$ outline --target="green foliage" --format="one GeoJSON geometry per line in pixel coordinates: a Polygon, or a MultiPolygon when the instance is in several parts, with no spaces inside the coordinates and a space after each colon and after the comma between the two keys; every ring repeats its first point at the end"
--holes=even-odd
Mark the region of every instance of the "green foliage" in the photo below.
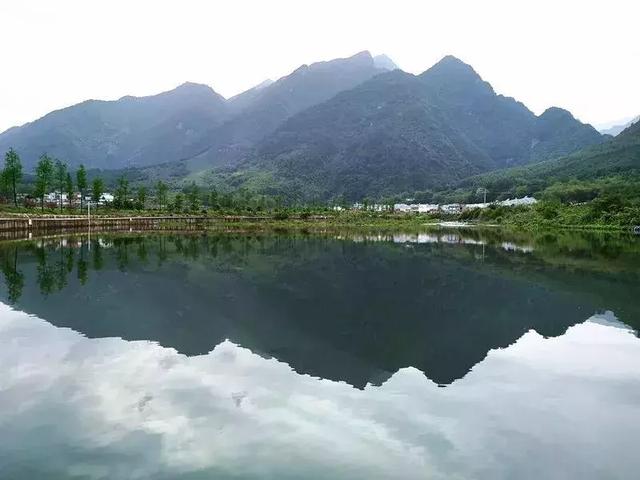
{"type": "Polygon", "coordinates": [[[54,179],[57,192],[58,190],[59,200],[59,204],[60,210],[62,210],[63,202],[62,195],[65,190],[66,181],[68,173],[67,170],[67,165],[56,158],[54,166],[54,179]]]}
{"type": "Polygon", "coordinates": [[[9,190],[15,206],[17,206],[17,188],[22,179],[22,164],[19,155],[11,148],[5,153],[5,165],[2,174],[2,178],[3,182],[9,190]]]}
{"type": "Polygon", "coordinates": [[[70,208],[71,207],[73,199],[74,191],[74,187],[72,177],[70,173],[67,173],[65,181],[65,192],[67,196],[70,208]]]}
{"type": "Polygon", "coordinates": [[[575,120],[567,111],[551,109],[538,117],[515,100],[498,95],[467,65],[450,56],[419,76],[410,75],[398,70],[380,75],[323,103],[294,115],[256,146],[255,152],[235,169],[217,168],[205,176],[209,183],[236,189],[244,187],[257,193],[273,196],[282,195],[291,203],[335,200],[341,198],[353,201],[367,197],[381,199],[407,192],[424,192],[408,196],[426,201],[435,200],[431,192],[474,174],[556,157],[605,140],[596,130],[575,120]]]}
{"type": "Polygon", "coordinates": [[[92,187],[92,200],[97,204],[101,199],[104,192],[104,181],[99,177],[93,178],[92,187]]]}
{"type": "Polygon", "coordinates": [[[604,144],[588,148],[568,156],[527,166],[508,169],[468,178],[452,186],[442,186],[437,195],[444,201],[458,201],[481,186],[487,188],[489,200],[508,198],[525,194],[566,203],[580,203],[592,200],[600,195],[617,193],[629,199],[640,198],[640,128],[634,125],[612,140],[604,144]]]}
{"type": "Polygon", "coordinates": [[[53,184],[54,180],[54,167],[53,160],[44,153],[40,158],[36,168],[36,178],[34,194],[37,198],[40,198],[42,211],[44,209],[44,197],[53,184]]]}
{"type": "Polygon", "coordinates": [[[140,186],[137,188],[136,195],[135,208],[139,210],[143,210],[145,208],[147,195],[147,190],[145,186],[140,186]]]}
{"type": "Polygon", "coordinates": [[[156,200],[157,204],[160,209],[164,209],[167,205],[168,201],[168,185],[161,180],[158,180],[155,187],[156,193],[156,200]]]}
{"type": "Polygon", "coordinates": [[[88,184],[87,181],[87,175],[86,170],[83,164],[81,164],[76,172],[76,182],[78,189],[80,193],[80,207],[83,207],[84,198],[86,189],[88,184]]]}
{"type": "Polygon", "coordinates": [[[130,201],[129,197],[130,193],[129,188],[129,181],[123,176],[118,178],[114,194],[114,207],[118,209],[123,209],[130,208],[130,201]]]}
{"type": "Polygon", "coordinates": [[[200,205],[200,191],[198,187],[194,182],[186,188],[184,190],[185,198],[186,196],[187,208],[192,212],[197,211],[200,205]]]}
{"type": "Polygon", "coordinates": [[[184,209],[184,197],[182,193],[177,193],[175,197],[174,198],[173,205],[171,206],[171,210],[177,213],[182,213],[184,209]]]}

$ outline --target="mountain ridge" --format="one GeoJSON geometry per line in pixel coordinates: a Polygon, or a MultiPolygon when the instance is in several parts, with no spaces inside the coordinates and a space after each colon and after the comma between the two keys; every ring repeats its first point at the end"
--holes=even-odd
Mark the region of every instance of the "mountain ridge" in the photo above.
{"type": "Polygon", "coordinates": [[[264,82],[227,100],[207,85],[186,82],[171,90],[147,97],[126,96],[114,101],[89,100],[51,113],[31,123],[0,133],[0,150],[13,147],[22,154],[26,170],[33,167],[39,155],[45,151],[66,160],[72,168],[83,162],[89,168],[138,170],[138,177],[194,180],[227,188],[245,187],[265,193],[282,195],[303,200],[381,196],[451,184],[481,173],[560,157],[608,140],[590,125],[581,123],[568,111],[554,106],[537,116],[518,100],[499,94],[468,64],[449,54],[417,76],[395,68],[379,68],[379,63],[390,58],[363,51],[349,57],[302,65],[274,82],[264,82]]]}
{"type": "Polygon", "coordinates": [[[245,186],[270,194],[278,194],[304,201],[340,197],[355,200],[369,196],[378,197],[400,192],[418,190],[456,181],[478,173],[539,161],[573,152],[587,145],[600,143],[606,139],[590,126],[580,123],[568,111],[553,107],[538,117],[515,99],[496,94],[491,85],[480,77],[471,66],[452,56],[447,56],[426,71],[416,76],[397,70],[380,74],[351,89],[340,93],[329,100],[301,112],[284,122],[272,135],[257,144],[253,152],[237,168],[210,172],[209,181],[245,186]]]}

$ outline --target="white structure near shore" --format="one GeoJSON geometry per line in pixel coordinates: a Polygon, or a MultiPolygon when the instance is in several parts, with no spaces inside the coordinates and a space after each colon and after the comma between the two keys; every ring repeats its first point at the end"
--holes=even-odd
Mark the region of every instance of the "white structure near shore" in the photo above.
{"type": "Polygon", "coordinates": [[[482,209],[487,208],[492,205],[509,207],[512,206],[532,205],[538,202],[536,198],[526,196],[525,197],[485,203],[465,204],[456,203],[439,205],[437,204],[410,204],[400,203],[394,204],[394,211],[402,213],[435,213],[456,214],[466,210],[475,209],[482,209]]]}

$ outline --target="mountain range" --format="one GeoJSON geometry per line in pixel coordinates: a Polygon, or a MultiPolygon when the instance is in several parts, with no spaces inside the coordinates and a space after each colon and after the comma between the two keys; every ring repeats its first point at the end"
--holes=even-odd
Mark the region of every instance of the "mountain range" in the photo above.
{"type": "Polygon", "coordinates": [[[272,134],[257,144],[253,154],[240,165],[212,172],[212,181],[219,175],[223,182],[303,200],[343,197],[350,199],[382,196],[400,192],[409,192],[456,181],[474,174],[558,157],[607,139],[592,127],[581,123],[566,111],[552,107],[538,117],[516,100],[496,94],[488,83],[484,82],[471,67],[453,57],[446,57],[423,74],[416,76],[397,70],[379,75],[318,105],[289,118],[272,134]]]}
{"type": "Polygon", "coordinates": [[[43,152],[67,161],[72,168],[82,163],[89,168],[134,171],[137,179],[165,178],[176,181],[194,181],[226,188],[246,187],[264,194],[277,194],[304,200],[343,197],[351,199],[412,191],[457,182],[471,175],[558,158],[611,139],[556,106],[537,116],[514,98],[501,96],[468,65],[449,55],[419,76],[403,72],[387,57],[361,52],[351,57],[304,65],[275,82],[267,81],[227,100],[205,85],[186,83],[173,90],[149,97],[124,97],[116,101],[90,100],[49,114],[40,119],[0,134],[0,152],[13,147],[21,156],[26,169],[31,170],[43,152]]]}

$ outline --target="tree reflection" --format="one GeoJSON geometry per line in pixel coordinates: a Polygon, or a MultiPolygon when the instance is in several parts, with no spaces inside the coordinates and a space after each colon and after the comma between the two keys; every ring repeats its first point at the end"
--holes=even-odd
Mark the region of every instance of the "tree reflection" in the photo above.
{"type": "Polygon", "coordinates": [[[88,277],[88,263],[86,259],[86,245],[83,241],[80,246],[79,257],[77,263],[77,277],[81,285],[85,285],[87,281],[88,277]]]}
{"type": "Polygon", "coordinates": [[[18,263],[18,246],[16,246],[9,251],[3,251],[1,266],[8,292],[8,300],[10,304],[15,304],[20,299],[24,285],[24,275],[22,271],[17,269],[18,263]]]}
{"type": "Polygon", "coordinates": [[[55,290],[55,277],[54,272],[48,262],[46,246],[42,245],[35,250],[35,252],[37,263],[37,282],[41,292],[45,296],[47,296],[55,290]]]}
{"type": "Polygon", "coordinates": [[[104,264],[103,251],[102,253],[103,248],[99,240],[95,240],[92,245],[93,253],[93,266],[94,270],[98,271],[102,270],[104,264]]]}

